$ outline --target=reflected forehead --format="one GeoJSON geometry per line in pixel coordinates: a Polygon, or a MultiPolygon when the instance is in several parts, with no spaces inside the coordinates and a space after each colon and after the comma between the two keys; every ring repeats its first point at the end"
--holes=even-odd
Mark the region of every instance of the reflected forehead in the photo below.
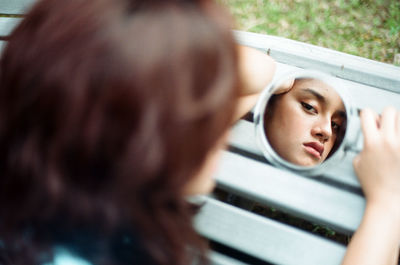
{"type": "Polygon", "coordinates": [[[299,79],[301,80],[296,80],[293,87],[295,89],[303,89],[307,88],[314,91],[318,93],[325,98],[330,96],[330,94],[339,96],[336,92],[334,88],[325,83],[320,80],[316,79],[299,79]]]}

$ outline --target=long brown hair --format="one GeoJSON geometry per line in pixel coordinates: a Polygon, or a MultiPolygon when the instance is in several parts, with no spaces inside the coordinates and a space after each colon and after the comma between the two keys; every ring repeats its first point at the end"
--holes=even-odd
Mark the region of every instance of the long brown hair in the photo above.
{"type": "Polygon", "coordinates": [[[189,264],[196,254],[204,250],[202,242],[192,229],[190,208],[182,194],[182,189],[202,166],[207,155],[230,125],[238,93],[237,55],[230,29],[230,17],[212,1],[206,0],[90,0],[43,0],[37,3],[11,35],[0,62],[0,237],[3,241],[4,251],[15,264],[39,264],[50,257],[55,245],[67,245],[95,264],[120,264],[107,240],[95,251],[93,245],[99,246],[101,240],[131,233],[138,238],[143,249],[156,264],[189,264]],[[84,247],[77,247],[76,243],[86,242],[84,247]]]}

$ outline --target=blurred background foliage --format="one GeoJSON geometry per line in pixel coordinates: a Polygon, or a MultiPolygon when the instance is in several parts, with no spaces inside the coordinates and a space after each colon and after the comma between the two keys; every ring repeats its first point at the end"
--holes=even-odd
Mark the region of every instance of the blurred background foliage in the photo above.
{"type": "Polygon", "coordinates": [[[236,20],[236,29],[253,32],[279,36],[312,44],[383,62],[399,64],[400,58],[400,0],[217,0],[229,8],[236,20]]]}

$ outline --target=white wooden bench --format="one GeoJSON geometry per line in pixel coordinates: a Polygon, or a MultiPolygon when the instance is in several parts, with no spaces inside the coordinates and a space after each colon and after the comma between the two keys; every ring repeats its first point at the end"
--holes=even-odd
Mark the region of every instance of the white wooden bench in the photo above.
{"type": "MultiPolygon", "coordinates": [[[[345,160],[334,168],[317,177],[302,176],[272,166],[266,162],[256,143],[254,124],[247,120],[241,120],[233,127],[233,134],[230,140],[230,151],[225,152],[222,163],[216,175],[219,188],[232,193],[322,226],[326,226],[346,235],[351,235],[357,228],[361,220],[365,204],[361,189],[352,167],[352,160],[356,154],[351,152],[345,160]]],[[[265,261],[275,264],[339,264],[346,250],[345,246],[292,226],[260,216],[246,210],[219,201],[211,197],[205,197],[206,203],[196,221],[197,230],[209,239],[258,259],[255,263],[260,264],[265,261]]],[[[380,113],[387,104],[400,108],[400,67],[390,65],[287,39],[252,33],[236,31],[235,35],[239,43],[256,48],[270,54],[278,63],[278,74],[294,69],[302,68],[313,69],[326,72],[340,78],[349,88],[353,103],[358,109],[369,107],[380,113]]]]}
{"type": "MultiPolygon", "coordinates": [[[[0,0],[0,15],[6,15],[7,17],[1,16],[0,19],[0,40],[5,40],[10,33],[16,25],[20,22],[21,18],[15,17],[8,17],[9,16],[17,16],[21,15],[33,4],[34,0],[0,0]]],[[[0,49],[2,49],[5,43],[4,41],[0,41],[0,49]]]]}
{"type": "MultiPolygon", "coordinates": [[[[229,149],[225,152],[216,176],[219,189],[265,206],[273,208],[316,224],[329,227],[340,233],[351,235],[356,229],[361,220],[365,204],[359,184],[353,171],[351,161],[355,154],[351,154],[335,168],[317,177],[302,176],[275,167],[266,162],[255,140],[254,124],[251,119],[241,120],[234,126],[229,149]]],[[[339,264],[346,250],[345,246],[312,233],[284,223],[258,215],[250,211],[219,200],[213,195],[199,198],[205,202],[195,220],[195,226],[200,234],[214,243],[215,249],[209,254],[213,265],[265,264],[328,265],[339,264]]],[[[256,48],[269,54],[278,61],[278,74],[290,69],[305,68],[317,69],[334,75],[344,80],[350,88],[350,93],[357,108],[369,107],[379,112],[388,105],[400,106],[400,67],[389,65],[315,46],[282,38],[245,32],[234,31],[238,43],[256,48]]],[[[23,14],[34,0],[0,0],[0,14],[23,14]]],[[[13,27],[23,18],[3,17],[0,22],[0,50],[13,27]]]]}

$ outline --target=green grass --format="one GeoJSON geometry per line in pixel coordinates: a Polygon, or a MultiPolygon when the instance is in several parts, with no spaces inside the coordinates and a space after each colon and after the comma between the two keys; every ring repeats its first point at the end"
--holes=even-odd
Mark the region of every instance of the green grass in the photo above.
{"type": "Polygon", "coordinates": [[[393,63],[396,54],[400,54],[400,0],[395,0],[217,0],[228,7],[236,19],[236,29],[279,36],[304,42],[388,63],[393,63]]]}
{"type": "Polygon", "coordinates": [[[276,0],[218,0],[223,4],[227,5],[236,20],[236,29],[279,36],[333,49],[387,63],[393,63],[395,55],[400,53],[400,0],[394,0],[276,0]]]}
{"type": "Polygon", "coordinates": [[[0,17],[18,17],[16,18],[24,17],[22,15],[18,15],[8,14],[0,14],[0,17]]]}

